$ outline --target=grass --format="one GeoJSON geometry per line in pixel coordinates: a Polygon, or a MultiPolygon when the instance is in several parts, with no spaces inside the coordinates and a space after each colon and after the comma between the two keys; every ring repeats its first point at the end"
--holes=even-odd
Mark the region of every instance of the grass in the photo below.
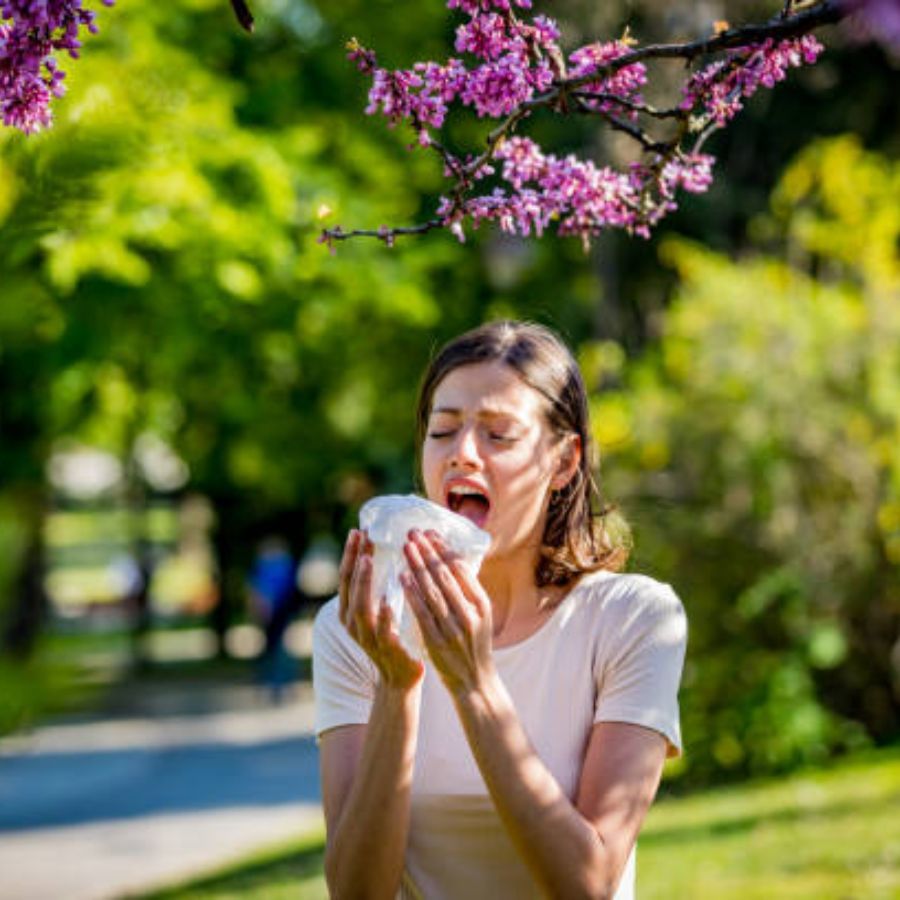
{"type": "Polygon", "coordinates": [[[900,897],[900,747],[855,758],[833,768],[766,782],[711,791],[661,803],[652,811],[641,837],[638,858],[638,884],[641,900],[660,898],[739,898],[743,900],[850,900],[900,897]]]}
{"type": "MultiPolygon", "coordinates": [[[[833,767],[769,781],[704,791],[685,797],[663,799],[653,808],[640,838],[638,856],[638,894],[640,900],[706,898],[745,900],[883,900],[900,897],[900,747],[862,755],[833,767]]],[[[323,835],[316,834],[240,862],[210,877],[145,896],[141,900],[288,900],[323,900],[327,895],[322,877],[323,835]]]]}
{"type": "Polygon", "coordinates": [[[183,885],[142,895],[139,900],[231,900],[250,898],[261,900],[321,900],[328,897],[322,872],[324,852],[324,832],[316,832],[286,845],[278,846],[252,856],[214,874],[183,885]]]}

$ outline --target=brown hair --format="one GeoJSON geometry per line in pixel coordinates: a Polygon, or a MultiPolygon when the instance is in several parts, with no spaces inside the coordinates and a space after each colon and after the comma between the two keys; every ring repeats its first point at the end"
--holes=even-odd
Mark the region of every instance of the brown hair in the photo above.
{"type": "MultiPolygon", "coordinates": [[[[535,575],[537,585],[567,585],[584,573],[603,569],[617,571],[623,567],[628,557],[630,539],[623,522],[613,529],[608,517],[614,508],[602,506],[594,471],[595,453],[590,431],[586,389],[579,369],[571,353],[559,337],[546,327],[532,323],[504,320],[488,323],[465,333],[446,344],[431,361],[420,385],[416,416],[417,453],[421,454],[435,390],[440,382],[454,369],[470,364],[499,361],[511,367],[524,382],[544,397],[548,424],[558,437],[573,434],[580,436],[582,451],[579,468],[566,486],[551,495],[540,555],[535,575]]],[[[416,471],[421,472],[420,458],[416,471]]]]}

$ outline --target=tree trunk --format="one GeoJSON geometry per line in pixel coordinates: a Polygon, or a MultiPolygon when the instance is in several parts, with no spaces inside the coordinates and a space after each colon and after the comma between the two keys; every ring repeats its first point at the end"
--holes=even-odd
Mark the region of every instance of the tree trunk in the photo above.
{"type": "Polygon", "coordinates": [[[18,571],[11,580],[10,604],[2,622],[0,636],[3,652],[19,661],[25,661],[32,655],[48,615],[48,604],[44,586],[44,551],[43,528],[45,513],[45,499],[43,491],[35,489],[19,493],[14,505],[25,534],[25,547],[19,562],[18,571]]]}

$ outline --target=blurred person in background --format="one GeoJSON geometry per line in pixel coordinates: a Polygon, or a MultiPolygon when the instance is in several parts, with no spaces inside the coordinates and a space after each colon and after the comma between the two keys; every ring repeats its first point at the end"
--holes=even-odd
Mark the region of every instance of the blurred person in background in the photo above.
{"type": "Polygon", "coordinates": [[[292,675],[291,661],[284,646],[284,637],[296,610],[296,563],[285,540],[276,536],[270,536],[261,541],[257,549],[256,558],[248,579],[248,595],[251,614],[264,633],[264,644],[259,663],[261,680],[268,690],[273,701],[277,703],[281,701],[286,686],[292,675]]]}

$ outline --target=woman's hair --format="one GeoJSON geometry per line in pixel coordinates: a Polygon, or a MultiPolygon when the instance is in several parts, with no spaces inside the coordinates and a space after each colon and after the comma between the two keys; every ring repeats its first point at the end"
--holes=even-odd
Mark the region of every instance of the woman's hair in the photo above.
{"type": "MultiPolygon", "coordinates": [[[[420,386],[416,417],[417,453],[422,454],[435,389],[453,369],[476,363],[501,362],[513,369],[523,382],[543,396],[547,423],[558,437],[574,434],[580,436],[582,452],[578,470],[566,486],[551,495],[540,555],[535,575],[537,585],[567,585],[584,573],[599,570],[620,570],[627,560],[630,542],[627,528],[621,520],[614,529],[609,516],[613,509],[602,505],[594,473],[595,453],[590,431],[586,389],[577,364],[565,344],[549,329],[537,324],[505,320],[488,323],[463,334],[447,343],[431,361],[420,386]]],[[[421,473],[421,458],[417,470],[421,473]]]]}

